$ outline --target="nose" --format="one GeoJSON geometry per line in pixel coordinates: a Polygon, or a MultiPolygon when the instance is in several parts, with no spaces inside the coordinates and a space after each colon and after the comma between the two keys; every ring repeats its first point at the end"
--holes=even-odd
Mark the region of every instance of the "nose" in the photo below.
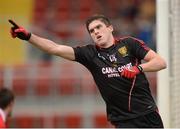
{"type": "Polygon", "coordinates": [[[94,33],[97,35],[99,32],[97,29],[94,29],[94,33]]]}

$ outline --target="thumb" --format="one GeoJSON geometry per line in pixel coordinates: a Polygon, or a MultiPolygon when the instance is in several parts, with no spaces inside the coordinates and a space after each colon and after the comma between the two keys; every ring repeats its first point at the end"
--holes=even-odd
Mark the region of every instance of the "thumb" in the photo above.
{"type": "Polygon", "coordinates": [[[17,34],[13,32],[12,28],[10,31],[12,37],[15,38],[17,37],[17,34]]]}

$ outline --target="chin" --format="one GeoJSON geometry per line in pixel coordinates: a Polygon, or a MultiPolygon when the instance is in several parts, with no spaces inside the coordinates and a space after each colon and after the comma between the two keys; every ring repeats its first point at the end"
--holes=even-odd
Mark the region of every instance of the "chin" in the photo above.
{"type": "Polygon", "coordinates": [[[106,43],[100,43],[99,46],[102,47],[106,47],[106,43]]]}
{"type": "Polygon", "coordinates": [[[102,46],[106,43],[97,41],[95,43],[97,44],[95,45],[102,46]]]}

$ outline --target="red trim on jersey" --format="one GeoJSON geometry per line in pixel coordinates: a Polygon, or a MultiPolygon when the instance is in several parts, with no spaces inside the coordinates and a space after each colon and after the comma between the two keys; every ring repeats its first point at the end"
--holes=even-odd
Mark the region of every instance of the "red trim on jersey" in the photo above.
{"type": "MultiPolygon", "coordinates": [[[[131,88],[129,92],[128,103],[128,111],[131,111],[131,104],[132,92],[135,84],[136,78],[136,76],[135,76],[132,83],[131,88]]],[[[138,64],[138,60],[136,58],[136,67],[138,64]]]]}
{"type": "Polygon", "coordinates": [[[131,98],[133,88],[134,88],[135,81],[136,79],[136,75],[133,80],[133,82],[129,93],[128,104],[128,110],[131,111],[131,100],[132,96],[131,98]]]}
{"type": "Polygon", "coordinates": [[[119,40],[123,40],[129,38],[131,38],[139,42],[143,48],[147,51],[148,51],[151,49],[147,46],[146,46],[144,41],[131,36],[123,36],[125,37],[120,37],[116,38],[117,42],[119,40]]]}

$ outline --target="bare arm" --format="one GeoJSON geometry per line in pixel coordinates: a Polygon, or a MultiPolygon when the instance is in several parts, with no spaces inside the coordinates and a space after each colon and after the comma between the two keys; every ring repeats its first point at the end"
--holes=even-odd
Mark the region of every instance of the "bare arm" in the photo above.
{"type": "Polygon", "coordinates": [[[61,45],[58,44],[52,41],[38,36],[34,34],[29,33],[29,32],[22,27],[15,23],[13,20],[9,19],[8,21],[13,25],[10,30],[11,36],[14,38],[18,37],[19,39],[28,41],[33,45],[42,50],[50,54],[56,55],[64,58],[70,60],[75,60],[75,56],[73,48],[69,46],[61,45]]]}
{"type": "Polygon", "coordinates": [[[150,50],[146,55],[144,59],[146,62],[140,65],[143,69],[144,72],[153,72],[161,70],[166,68],[166,63],[164,59],[152,50],[150,50]]]}
{"type": "Polygon", "coordinates": [[[31,36],[29,40],[30,43],[40,49],[50,54],[59,56],[66,59],[71,60],[75,60],[75,56],[73,48],[69,46],[64,45],[60,45],[52,41],[38,36],[34,34],[31,34],[31,36]]]}

